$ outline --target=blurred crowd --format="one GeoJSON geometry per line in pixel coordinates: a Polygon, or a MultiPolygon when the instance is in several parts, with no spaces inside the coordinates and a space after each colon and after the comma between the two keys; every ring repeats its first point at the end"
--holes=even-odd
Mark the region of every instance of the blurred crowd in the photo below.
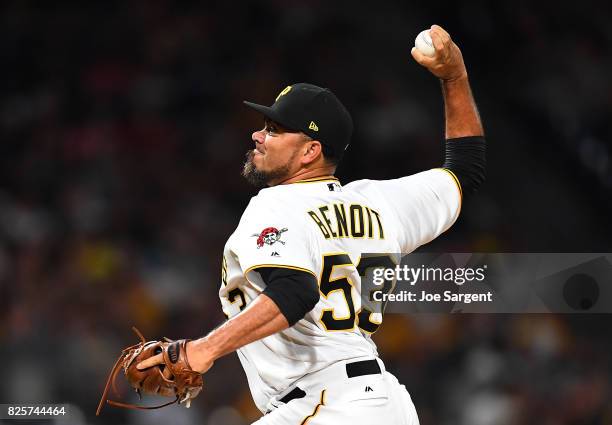
{"type": "MultiPolygon", "coordinates": [[[[409,54],[415,34],[434,22],[446,27],[462,48],[489,139],[487,183],[480,193],[467,200],[457,226],[425,249],[443,252],[604,252],[609,250],[612,183],[612,83],[610,6],[557,4],[554,8],[523,2],[468,2],[464,4],[349,3],[295,0],[255,2],[247,4],[132,0],[54,4],[30,1],[6,1],[0,7],[0,137],[0,328],[6,383],[0,390],[0,402],[70,402],[75,412],[69,423],[192,423],[241,425],[258,418],[236,356],[219,360],[206,378],[206,389],[190,410],[174,408],[142,413],[107,408],[99,419],[92,417],[107,374],[121,348],[136,341],[129,328],[135,324],[148,338],[200,336],[224,320],[217,296],[222,248],[254,191],[240,176],[244,154],[251,146],[250,133],[262,125],[261,118],[241,106],[244,99],[268,104],[287,83],[305,81],[329,87],[346,103],[355,121],[354,141],[337,173],[344,183],[361,178],[394,178],[441,165],[443,154],[443,111],[436,80],[412,61],[409,54]]],[[[423,425],[612,424],[609,319],[595,316],[389,315],[375,338],[388,368],[409,388],[423,425]]]]}

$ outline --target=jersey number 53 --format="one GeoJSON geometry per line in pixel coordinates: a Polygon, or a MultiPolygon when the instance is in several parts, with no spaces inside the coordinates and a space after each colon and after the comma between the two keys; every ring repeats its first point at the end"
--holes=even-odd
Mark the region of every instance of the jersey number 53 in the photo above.
{"type": "MultiPolygon", "coordinates": [[[[343,253],[324,254],[320,285],[320,291],[326,299],[332,292],[339,291],[343,294],[349,313],[346,317],[336,317],[333,308],[323,309],[320,320],[327,331],[346,331],[353,330],[355,326],[368,333],[375,333],[382,322],[373,321],[372,317],[375,312],[363,305],[357,313],[355,309],[355,305],[352,295],[354,284],[349,277],[351,269],[356,269],[360,276],[364,278],[368,269],[377,268],[392,268],[396,266],[389,256],[372,256],[362,257],[357,265],[353,264],[347,254],[343,253]],[[346,274],[332,278],[332,275],[336,267],[348,269],[346,274]]],[[[392,288],[392,281],[384,281],[382,292],[389,292],[392,288]]],[[[380,310],[380,314],[384,310],[384,306],[380,310]]]]}

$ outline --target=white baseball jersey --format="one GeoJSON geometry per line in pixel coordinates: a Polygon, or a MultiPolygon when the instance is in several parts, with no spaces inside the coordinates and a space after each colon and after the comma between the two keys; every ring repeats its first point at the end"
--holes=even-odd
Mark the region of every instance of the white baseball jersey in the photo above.
{"type": "Polygon", "coordinates": [[[451,172],[441,169],[434,169],[400,179],[380,181],[361,180],[342,186],[336,179],[320,178],[262,189],[249,203],[236,229],[225,244],[222,271],[222,282],[219,293],[224,313],[229,319],[241,311],[265,289],[265,284],[257,271],[257,267],[281,267],[305,271],[314,275],[319,283],[320,301],[306,316],[290,328],[245,346],[238,351],[256,405],[263,413],[270,399],[287,389],[297,380],[340,361],[377,357],[376,347],[370,337],[382,322],[382,314],[369,312],[361,303],[361,276],[366,268],[374,266],[393,267],[388,257],[361,258],[363,253],[408,253],[430,241],[450,227],[458,216],[461,203],[460,187],[451,172]]]}

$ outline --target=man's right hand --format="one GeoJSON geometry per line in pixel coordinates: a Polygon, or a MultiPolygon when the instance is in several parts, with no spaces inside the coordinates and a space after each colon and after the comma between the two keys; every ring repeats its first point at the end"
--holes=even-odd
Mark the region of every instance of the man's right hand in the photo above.
{"type": "Polygon", "coordinates": [[[430,34],[435,50],[435,55],[432,57],[425,56],[415,47],[412,48],[411,53],[413,57],[418,63],[426,68],[437,77],[444,81],[452,81],[467,78],[467,73],[461,52],[457,45],[453,42],[449,34],[441,27],[437,25],[431,25],[430,34]]]}

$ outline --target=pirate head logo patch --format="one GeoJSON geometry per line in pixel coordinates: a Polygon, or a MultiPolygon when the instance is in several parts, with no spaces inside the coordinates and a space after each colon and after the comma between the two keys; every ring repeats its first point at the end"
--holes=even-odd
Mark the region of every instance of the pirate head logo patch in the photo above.
{"type": "Polygon", "coordinates": [[[281,240],[282,233],[286,232],[289,229],[285,228],[281,229],[280,230],[274,227],[267,227],[259,233],[252,234],[252,237],[257,237],[257,249],[261,248],[265,245],[272,245],[278,242],[284,245],[286,243],[281,240]]]}

